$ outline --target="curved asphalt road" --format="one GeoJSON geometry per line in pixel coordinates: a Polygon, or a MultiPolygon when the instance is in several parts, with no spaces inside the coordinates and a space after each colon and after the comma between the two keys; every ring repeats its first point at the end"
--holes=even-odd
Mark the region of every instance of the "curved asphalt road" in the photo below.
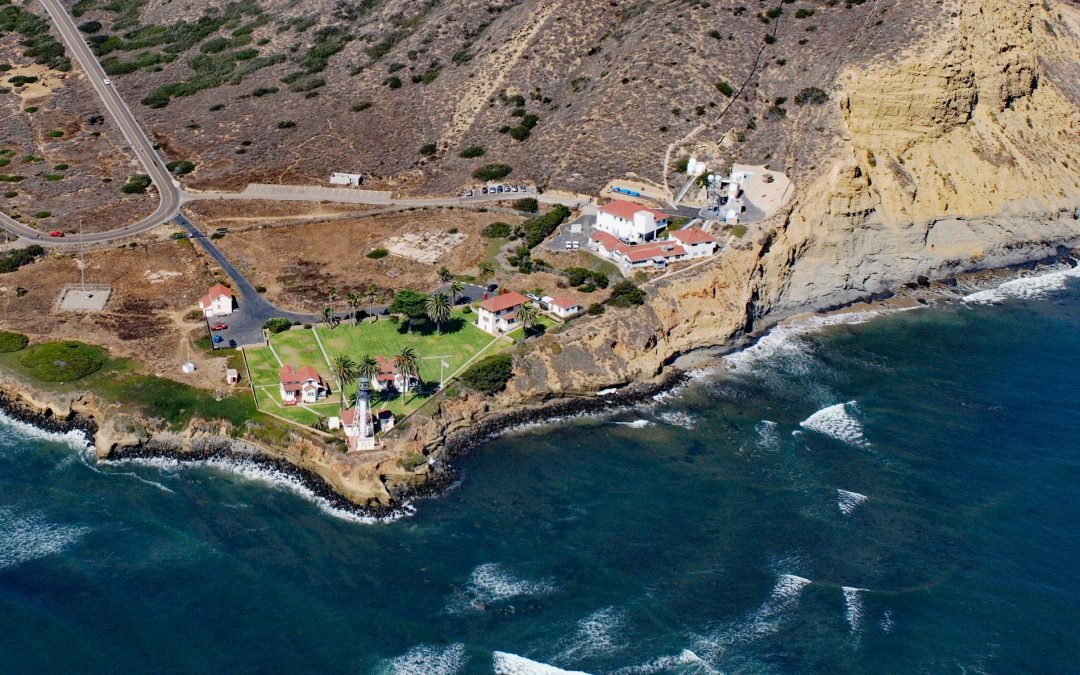
{"type": "Polygon", "coordinates": [[[45,240],[41,232],[16,221],[5,214],[0,214],[0,227],[17,236],[58,246],[67,246],[83,243],[102,243],[143,232],[171,219],[178,214],[182,201],[182,192],[127,106],[113,86],[105,84],[107,77],[96,58],[80,34],[74,21],[58,0],[39,0],[51,18],[67,48],[87,75],[91,85],[120,129],[129,146],[152,180],[160,196],[160,202],[154,212],[132,224],[106,232],[66,236],[62,239],[45,240]]]}

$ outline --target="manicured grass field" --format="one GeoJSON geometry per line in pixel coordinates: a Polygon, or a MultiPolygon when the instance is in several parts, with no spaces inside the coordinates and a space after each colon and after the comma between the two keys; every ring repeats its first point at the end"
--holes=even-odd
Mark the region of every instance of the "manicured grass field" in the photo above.
{"type": "MultiPolygon", "coordinates": [[[[310,330],[292,330],[271,336],[271,345],[282,362],[298,368],[305,365],[313,366],[330,384],[333,391],[328,400],[305,406],[282,406],[278,392],[278,361],[269,348],[254,348],[245,350],[254,383],[263,409],[306,425],[316,422],[318,415],[330,416],[337,414],[340,393],[327,359],[331,361],[339,354],[345,354],[357,362],[368,356],[383,356],[391,360],[405,348],[410,347],[416,351],[421,379],[426,385],[426,393],[412,392],[406,397],[376,398],[376,407],[388,407],[400,417],[422,404],[439,381],[441,363],[447,364],[441,368],[443,378],[448,378],[463,365],[486,348],[485,354],[510,345],[507,341],[496,339],[475,327],[475,313],[464,314],[458,309],[439,335],[433,326],[415,326],[411,334],[403,331],[403,325],[385,318],[356,325],[346,322],[333,327],[318,326],[310,330]],[[326,351],[325,358],[316,338],[315,332],[326,351]]],[[[348,400],[355,391],[355,382],[347,383],[345,394],[348,400]]]]}

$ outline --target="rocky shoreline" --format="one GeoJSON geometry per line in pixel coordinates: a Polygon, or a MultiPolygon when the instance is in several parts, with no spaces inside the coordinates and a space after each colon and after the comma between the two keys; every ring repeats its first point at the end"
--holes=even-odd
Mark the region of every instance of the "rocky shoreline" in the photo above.
{"type": "Polygon", "coordinates": [[[58,416],[51,407],[40,408],[17,395],[13,395],[5,389],[0,388],[0,411],[12,419],[32,425],[36,428],[49,433],[64,434],[74,431],[80,432],[86,439],[88,444],[93,444],[95,436],[98,430],[98,426],[94,418],[71,411],[64,417],[58,416]]]}

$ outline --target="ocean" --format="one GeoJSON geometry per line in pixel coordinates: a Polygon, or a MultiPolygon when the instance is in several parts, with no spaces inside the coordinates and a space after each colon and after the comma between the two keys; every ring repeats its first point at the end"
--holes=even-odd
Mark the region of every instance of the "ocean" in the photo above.
{"type": "Polygon", "coordinates": [[[1080,497],[1080,281],[1072,271],[1012,282],[952,303],[900,312],[845,315],[784,327],[678,390],[627,410],[524,428],[487,443],[459,461],[460,480],[445,496],[416,502],[409,515],[390,522],[364,522],[335,512],[284,478],[252,467],[180,466],[171,462],[97,463],[77,436],[55,437],[11,421],[0,423],[0,666],[4,672],[168,672],[545,673],[558,669],[596,673],[701,673],[730,672],[1063,673],[1080,671],[1080,497]]]}

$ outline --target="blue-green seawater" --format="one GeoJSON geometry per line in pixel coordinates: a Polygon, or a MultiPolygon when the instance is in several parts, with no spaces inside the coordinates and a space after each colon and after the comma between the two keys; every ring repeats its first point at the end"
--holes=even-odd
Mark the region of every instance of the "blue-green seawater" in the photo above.
{"type": "Polygon", "coordinates": [[[590,672],[732,672],[1059,673],[1080,671],[1080,283],[1060,278],[1055,288],[1000,302],[924,308],[769,341],[665,399],[603,417],[588,417],[520,430],[488,443],[460,461],[461,481],[446,496],[417,503],[414,515],[390,523],[361,524],[336,516],[288,487],[218,467],[95,463],[77,442],[43,436],[18,425],[0,424],[0,670],[7,672],[492,672],[534,663],[590,672]]]}

